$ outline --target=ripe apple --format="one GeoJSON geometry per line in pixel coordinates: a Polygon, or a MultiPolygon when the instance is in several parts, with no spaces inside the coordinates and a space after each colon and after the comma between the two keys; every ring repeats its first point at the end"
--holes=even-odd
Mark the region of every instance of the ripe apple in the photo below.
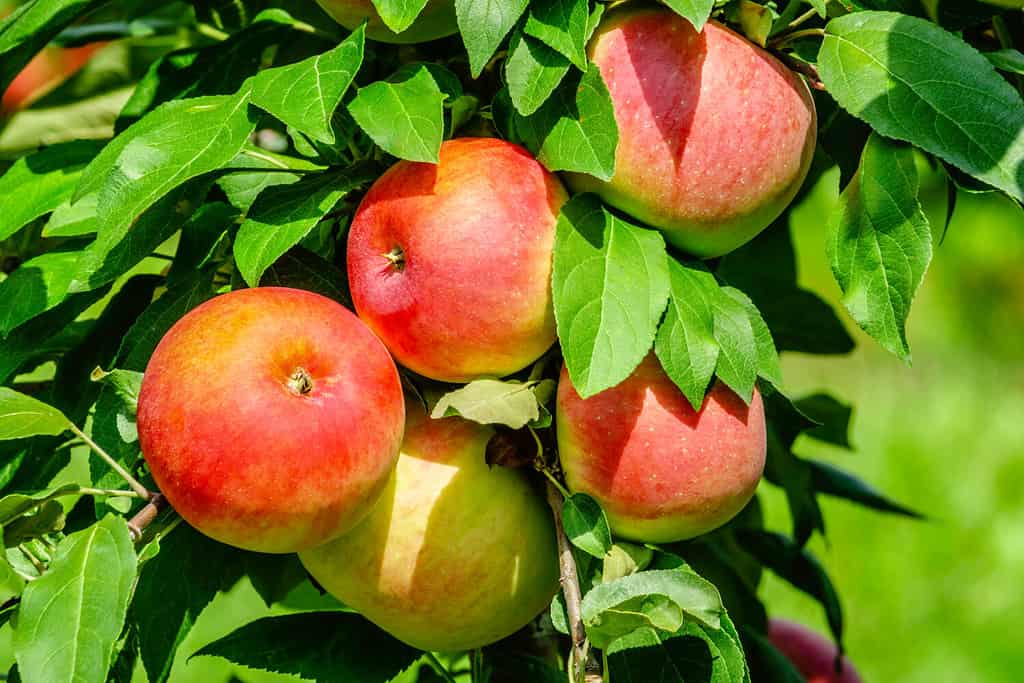
{"type": "Polygon", "coordinates": [[[373,512],[351,531],[328,544],[299,554],[302,562],[315,579],[334,596],[404,642],[425,650],[462,650],[480,647],[512,634],[525,625],[548,605],[559,583],[553,523],[542,496],[521,471],[486,465],[485,449],[493,430],[457,417],[432,420],[410,402],[401,455],[393,479],[373,512]]]}
{"type": "Polygon", "coordinates": [[[697,413],[661,367],[657,358],[650,353],[631,375],[619,385],[583,400],[573,387],[565,366],[561,372],[556,403],[557,437],[561,463],[570,491],[590,494],[604,507],[612,530],[626,539],[657,543],[684,540],[711,531],[734,517],[751,499],[762,475],[766,456],[766,426],[761,396],[756,389],[749,407],[725,385],[716,381],[697,413]]]}
{"type": "Polygon", "coordinates": [[[341,25],[351,30],[356,28],[365,20],[367,21],[366,36],[370,39],[386,43],[405,44],[425,42],[454,34],[458,31],[454,0],[428,0],[422,11],[408,28],[400,33],[395,33],[385,25],[371,0],[317,0],[320,6],[341,25]]]}
{"type": "Polygon", "coordinates": [[[242,548],[271,553],[293,552],[321,544],[349,529],[366,515],[383,491],[397,459],[404,423],[404,401],[397,369],[384,347],[352,313],[331,300],[311,292],[285,288],[259,288],[232,292],[212,299],[187,314],[162,338],[146,368],[138,403],[138,429],[141,448],[158,487],[184,519],[211,538],[242,548]]]}
{"type": "Polygon", "coordinates": [[[701,258],[722,255],[749,241],[781,213],[794,197],[808,171],[816,143],[816,116],[813,101],[804,82],[769,54],[720,24],[710,21],[700,33],[668,7],[628,6],[607,14],[589,45],[590,58],[599,68],[611,96],[619,133],[614,176],[608,183],[583,174],[570,174],[566,179],[575,190],[596,192],[608,203],[661,230],[670,243],[701,258]]]}
{"type": "Polygon", "coordinates": [[[98,43],[74,48],[46,48],[35,56],[11,82],[0,101],[0,114],[14,112],[28,106],[35,100],[48,92],[82,68],[95,52],[106,44],[98,43]]]}
{"type": "Polygon", "coordinates": [[[550,285],[556,218],[567,196],[560,182],[521,147],[493,138],[462,138],[443,143],[438,165],[400,161],[374,183],[354,215],[348,240],[347,257],[350,287],[357,312],[401,363],[424,376],[443,381],[462,382],[485,376],[502,376],[519,370],[538,358],[556,339],[550,285]]]}
{"type": "Polygon", "coordinates": [[[769,621],[768,636],[773,645],[782,653],[807,680],[807,683],[861,683],[861,679],[854,667],[844,655],[841,660],[841,671],[836,670],[837,647],[833,642],[800,624],[786,620],[774,618],[769,621]]]}

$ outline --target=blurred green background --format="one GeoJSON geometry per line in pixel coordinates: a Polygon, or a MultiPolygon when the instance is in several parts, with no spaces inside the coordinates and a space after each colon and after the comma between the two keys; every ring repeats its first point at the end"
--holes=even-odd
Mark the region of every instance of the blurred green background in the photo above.
{"type": "MultiPolygon", "coordinates": [[[[793,396],[824,390],[854,405],[853,453],[808,440],[797,442],[798,454],[830,460],[866,479],[894,498],[930,516],[926,523],[880,514],[823,497],[828,539],[814,538],[810,544],[832,576],[845,607],[847,648],[867,682],[934,683],[941,681],[1019,683],[1024,664],[1017,618],[1024,608],[1024,370],[1024,212],[1001,196],[961,194],[946,239],[935,247],[935,257],[914,305],[908,327],[914,366],[907,367],[849,324],[859,347],[849,356],[815,357],[787,354],[783,360],[787,388],[793,396]]],[[[181,649],[171,680],[176,683],[219,683],[231,680],[259,683],[296,679],[237,668],[207,656],[188,661],[188,655],[244,622],[267,614],[251,586],[244,582],[209,606],[181,649]]],[[[838,308],[839,295],[824,254],[825,227],[837,198],[838,173],[829,171],[792,214],[802,285],[823,295],[838,308]]],[[[773,614],[793,618],[826,632],[821,606],[768,574],[762,591],[773,614]]],[[[945,216],[945,182],[927,172],[923,178],[923,199],[935,232],[941,232],[945,216]]],[[[783,494],[766,483],[761,491],[769,526],[788,532],[790,523],[783,494]]],[[[312,608],[329,604],[307,585],[289,599],[290,606],[312,608]]],[[[9,626],[0,630],[0,653],[9,653],[9,626]]]]}

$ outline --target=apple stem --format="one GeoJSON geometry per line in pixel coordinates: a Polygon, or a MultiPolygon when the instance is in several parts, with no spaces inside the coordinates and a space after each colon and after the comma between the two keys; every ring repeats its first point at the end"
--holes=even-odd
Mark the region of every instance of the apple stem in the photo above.
{"type": "Polygon", "coordinates": [[[433,652],[426,651],[425,654],[426,659],[433,669],[448,683],[457,683],[452,675],[444,665],[440,661],[433,652]]]}
{"type": "Polygon", "coordinates": [[[156,493],[151,498],[146,505],[142,508],[128,521],[128,525],[133,541],[138,542],[142,537],[145,530],[149,525],[155,519],[162,508],[166,506],[166,499],[162,494],[156,493]]]}
{"type": "Polygon", "coordinates": [[[111,467],[118,475],[122,477],[132,490],[136,492],[141,499],[149,501],[153,495],[148,489],[139,482],[119,463],[115,460],[101,447],[90,437],[75,425],[71,423],[70,430],[85,443],[111,467]]]}
{"type": "Polygon", "coordinates": [[[587,642],[581,614],[581,593],[577,570],[569,541],[564,530],[562,515],[563,495],[549,477],[546,489],[548,502],[554,517],[558,547],[560,571],[560,581],[566,604],[569,630],[572,642],[572,649],[570,653],[569,679],[571,683],[582,683],[587,659],[587,642]]]}

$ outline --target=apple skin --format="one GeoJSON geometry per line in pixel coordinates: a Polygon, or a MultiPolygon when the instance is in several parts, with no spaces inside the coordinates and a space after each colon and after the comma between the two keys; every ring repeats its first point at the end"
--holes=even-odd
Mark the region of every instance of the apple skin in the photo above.
{"type": "Polygon", "coordinates": [[[12,113],[28,106],[35,100],[81,69],[94,53],[107,44],[97,43],[73,48],[46,48],[35,56],[12,81],[0,100],[0,114],[12,113]]]}
{"type": "Polygon", "coordinates": [[[186,521],[203,533],[219,541],[246,549],[271,553],[293,552],[327,542],[361,521],[381,495],[397,461],[404,425],[404,401],[397,369],[384,347],[352,313],[330,299],[307,291],[272,287],[233,291],[202,304],[178,321],[159,343],[146,369],[138,402],[138,429],[141,449],[160,490],[186,521]],[[301,367],[313,385],[306,394],[290,378],[301,367]]]}
{"type": "Polygon", "coordinates": [[[806,84],[765,51],[720,24],[710,21],[699,35],[689,22],[668,9],[639,5],[608,12],[589,45],[590,59],[598,66],[611,95],[619,133],[614,177],[607,182],[579,173],[565,176],[573,190],[597,192],[606,202],[661,230],[670,243],[702,259],[723,255],[749,241],[776,218],[793,199],[809,170],[816,141],[816,112],[806,84]]]}
{"type": "Polygon", "coordinates": [[[367,19],[366,37],[376,41],[397,44],[408,44],[425,42],[452,35],[458,31],[454,0],[428,0],[422,11],[409,27],[400,33],[395,33],[384,24],[371,0],[316,0],[323,10],[342,26],[350,30],[357,28],[363,21],[367,19]]]}
{"type": "Polygon", "coordinates": [[[570,491],[588,493],[604,507],[612,530],[621,537],[637,541],[659,543],[683,540],[711,531],[733,518],[751,500],[763,472],[766,454],[766,428],[762,399],[756,389],[749,407],[725,385],[716,380],[698,414],[660,366],[657,357],[650,353],[626,381],[584,400],[574,388],[564,365],[558,387],[556,410],[557,438],[562,467],[570,491]]]}
{"type": "Polygon", "coordinates": [[[768,636],[771,642],[794,666],[807,680],[807,683],[861,683],[861,677],[845,656],[842,659],[842,672],[836,672],[835,662],[838,651],[834,643],[821,635],[800,624],[782,619],[774,618],[769,621],[768,636]]]}
{"type": "Polygon", "coordinates": [[[351,531],[332,542],[298,555],[308,571],[327,591],[399,639],[415,647],[432,651],[466,650],[483,646],[515,633],[548,606],[559,584],[554,525],[541,493],[535,490],[523,471],[485,464],[485,447],[493,430],[455,416],[436,420],[426,417],[421,406],[410,403],[401,455],[394,476],[373,512],[351,531]]]}
{"type": "Polygon", "coordinates": [[[462,138],[443,143],[438,165],[400,161],[374,183],[354,215],[348,239],[347,258],[350,289],[359,316],[380,337],[399,363],[427,377],[447,382],[466,382],[485,376],[503,376],[521,369],[542,355],[556,339],[550,284],[556,220],[567,195],[560,182],[520,146],[492,138],[462,138]],[[400,249],[403,263],[393,264],[386,255],[400,249]]]}

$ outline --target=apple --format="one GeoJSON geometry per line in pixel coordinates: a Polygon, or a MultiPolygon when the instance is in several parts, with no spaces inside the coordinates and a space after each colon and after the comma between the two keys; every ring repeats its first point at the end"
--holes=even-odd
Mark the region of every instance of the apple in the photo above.
{"type": "Polygon", "coordinates": [[[699,34],[690,23],[666,7],[628,6],[606,14],[589,45],[590,58],[598,67],[610,93],[619,133],[614,176],[606,182],[584,174],[568,174],[567,181],[574,190],[595,192],[609,204],[662,231],[668,242],[702,259],[722,255],[746,243],[778,216],[795,196],[809,169],[816,140],[816,112],[807,85],[771,55],[720,24],[709,22],[699,34]]]}
{"type": "Polygon", "coordinates": [[[106,44],[98,43],[74,48],[46,48],[35,56],[11,82],[0,101],[0,113],[12,113],[30,105],[34,101],[51,90],[83,67],[93,54],[106,44]]]}
{"type": "Polygon", "coordinates": [[[774,618],[769,621],[768,636],[771,642],[794,666],[806,679],[808,683],[861,683],[861,679],[854,667],[845,656],[840,659],[840,671],[836,669],[838,650],[834,643],[821,635],[800,624],[782,619],[774,618]]]}
{"type": "Polygon", "coordinates": [[[159,489],[188,523],[218,541],[246,549],[271,553],[294,552],[326,542],[360,522],[383,492],[397,460],[404,424],[404,400],[396,366],[381,343],[352,313],[328,298],[303,290],[269,287],[230,292],[200,305],[177,322],[160,341],[145,371],[138,402],[138,430],[141,449],[159,489]]]}
{"type": "Polygon", "coordinates": [[[604,507],[612,530],[622,538],[655,543],[680,541],[711,531],[733,518],[751,500],[763,472],[766,454],[766,428],[762,396],[755,390],[749,407],[727,386],[716,380],[698,413],[662,369],[656,356],[650,353],[624,382],[584,400],[574,388],[564,366],[558,386],[556,409],[557,440],[562,468],[570,491],[588,493],[604,507]]]}
{"type": "Polygon", "coordinates": [[[385,25],[371,0],[317,0],[318,4],[336,21],[346,28],[352,30],[358,27],[363,21],[367,21],[366,36],[370,39],[386,43],[405,44],[425,42],[454,34],[458,29],[454,0],[428,0],[420,13],[410,26],[400,33],[395,33],[385,25]]]}
{"type": "Polygon", "coordinates": [[[479,648],[516,632],[547,607],[557,588],[559,575],[553,523],[542,494],[535,490],[524,471],[486,465],[485,449],[493,429],[456,417],[431,420],[419,405],[409,404],[402,452],[393,479],[373,512],[351,531],[332,542],[298,555],[308,571],[328,592],[404,642],[424,650],[452,651],[479,648]]]}
{"type": "Polygon", "coordinates": [[[443,143],[438,164],[401,161],[384,173],[368,191],[354,216],[348,238],[347,257],[349,282],[356,310],[401,364],[427,377],[448,382],[467,382],[484,376],[504,376],[523,368],[543,354],[556,339],[550,284],[556,219],[567,196],[560,182],[520,146],[492,138],[460,138],[443,143]]]}

